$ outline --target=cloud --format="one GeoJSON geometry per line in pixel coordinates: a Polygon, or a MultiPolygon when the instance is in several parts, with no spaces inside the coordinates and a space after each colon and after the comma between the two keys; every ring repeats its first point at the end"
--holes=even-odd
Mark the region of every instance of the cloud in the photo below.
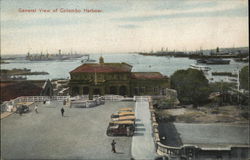
{"type": "Polygon", "coordinates": [[[119,21],[138,22],[152,21],[154,20],[167,19],[182,18],[201,17],[247,17],[248,15],[248,8],[246,7],[237,7],[239,8],[220,10],[207,11],[191,12],[186,12],[174,13],[158,15],[140,16],[134,16],[118,18],[114,18],[111,20],[119,21]]]}
{"type": "Polygon", "coordinates": [[[119,25],[118,27],[120,28],[131,29],[139,28],[140,26],[132,24],[127,24],[123,25],[119,25]]]}
{"type": "Polygon", "coordinates": [[[183,0],[180,0],[176,1],[164,1],[161,3],[156,3],[154,7],[154,9],[159,10],[191,10],[197,8],[210,8],[214,7],[218,5],[218,2],[216,1],[191,1],[183,0]]]}

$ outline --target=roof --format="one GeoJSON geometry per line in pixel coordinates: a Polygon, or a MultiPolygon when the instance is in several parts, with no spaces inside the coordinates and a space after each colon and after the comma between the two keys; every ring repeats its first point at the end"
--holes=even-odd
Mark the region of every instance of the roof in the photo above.
{"type": "Polygon", "coordinates": [[[131,77],[134,79],[162,79],[167,77],[165,75],[164,77],[161,73],[157,72],[133,72],[131,77]]]}
{"type": "Polygon", "coordinates": [[[94,73],[94,72],[98,73],[102,73],[119,72],[131,72],[132,66],[126,63],[105,63],[101,64],[84,64],[78,67],[69,73],[94,73]]]}
{"type": "Polygon", "coordinates": [[[7,81],[6,86],[4,82],[1,82],[1,101],[6,101],[22,96],[39,96],[43,88],[37,85],[36,85],[29,81],[20,81],[22,82],[17,81],[15,82],[8,82],[7,81]]]}
{"type": "Polygon", "coordinates": [[[50,84],[51,86],[50,80],[20,80],[16,81],[12,80],[7,80],[9,81],[0,81],[1,94],[1,98],[0,101],[6,101],[22,96],[38,96],[42,94],[43,94],[43,90],[45,89],[46,85],[50,84]]]}

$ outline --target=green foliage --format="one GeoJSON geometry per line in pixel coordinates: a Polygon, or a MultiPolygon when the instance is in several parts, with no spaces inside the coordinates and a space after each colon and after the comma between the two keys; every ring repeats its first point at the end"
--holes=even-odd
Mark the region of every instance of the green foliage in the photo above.
{"type": "Polygon", "coordinates": [[[213,82],[215,83],[210,83],[210,88],[212,92],[216,92],[225,93],[231,90],[236,87],[236,84],[235,83],[223,82],[213,82]]]}
{"type": "Polygon", "coordinates": [[[208,81],[202,72],[194,69],[189,69],[185,70],[179,70],[174,73],[171,77],[171,88],[177,90],[178,95],[178,99],[179,99],[181,103],[186,104],[195,104],[193,105],[201,104],[207,101],[208,97],[210,93],[210,89],[209,86],[208,81]]]}
{"type": "Polygon", "coordinates": [[[249,90],[249,85],[248,87],[249,83],[248,81],[249,75],[249,68],[248,67],[250,66],[246,66],[242,68],[239,74],[240,88],[244,89],[249,90]]]}
{"type": "Polygon", "coordinates": [[[161,100],[156,100],[153,102],[157,105],[154,106],[158,109],[169,109],[174,107],[176,101],[174,100],[176,99],[159,99],[161,100]]]}

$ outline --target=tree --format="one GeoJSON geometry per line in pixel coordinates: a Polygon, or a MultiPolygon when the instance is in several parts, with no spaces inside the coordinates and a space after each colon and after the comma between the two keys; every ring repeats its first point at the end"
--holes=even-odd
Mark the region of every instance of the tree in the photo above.
{"type": "Polygon", "coordinates": [[[231,92],[234,90],[232,89],[236,87],[235,83],[224,82],[222,81],[223,82],[218,82],[210,83],[210,86],[211,92],[216,92],[220,94],[221,95],[215,98],[214,99],[215,102],[216,100],[219,105],[223,105],[223,103],[230,103],[231,105],[232,101],[232,97],[230,93],[231,92]]]}
{"type": "Polygon", "coordinates": [[[193,69],[189,69],[185,70],[179,70],[174,73],[170,78],[171,88],[176,89],[178,94],[178,98],[182,104],[194,104],[195,106],[199,104],[201,104],[207,101],[210,93],[210,89],[209,86],[208,81],[204,75],[202,71],[197,70],[193,69]]]}
{"type": "Polygon", "coordinates": [[[239,77],[240,84],[240,88],[247,90],[249,90],[249,85],[248,87],[249,83],[249,80],[248,82],[249,78],[249,68],[248,67],[250,66],[246,66],[244,67],[240,70],[239,77]]]}

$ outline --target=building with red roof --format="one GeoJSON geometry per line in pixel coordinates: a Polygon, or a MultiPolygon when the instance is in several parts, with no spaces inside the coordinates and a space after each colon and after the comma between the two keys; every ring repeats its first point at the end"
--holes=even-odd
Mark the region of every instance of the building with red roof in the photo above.
{"type": "Polygon", "coordinates": [[[21,96],[52,96],[53,94],[53,86],[50,80],[20,80],[18,81],[11,80],[7,81],[0,81],[0,91],[1,95],[0,98],[0,102],[9,101],[9,100],[14,99],[21,96]]]}
{"type": "Polygon", "coordinates": [[[83,64],[70,72],[71,79],[69,84],[70,86],[70,95],[74,96],[79,95],[88,95],[91,97],[94,95],[101,95],[110,94],[127,96],[142,95],[160,95],[165,93],[161,92],[166,88],[169,88],[169,77],[165,76],[158,72],[131,72],[133,66],[126,63],[104,63],[104,60],[101,56],[99,63],[83,64]]]}

